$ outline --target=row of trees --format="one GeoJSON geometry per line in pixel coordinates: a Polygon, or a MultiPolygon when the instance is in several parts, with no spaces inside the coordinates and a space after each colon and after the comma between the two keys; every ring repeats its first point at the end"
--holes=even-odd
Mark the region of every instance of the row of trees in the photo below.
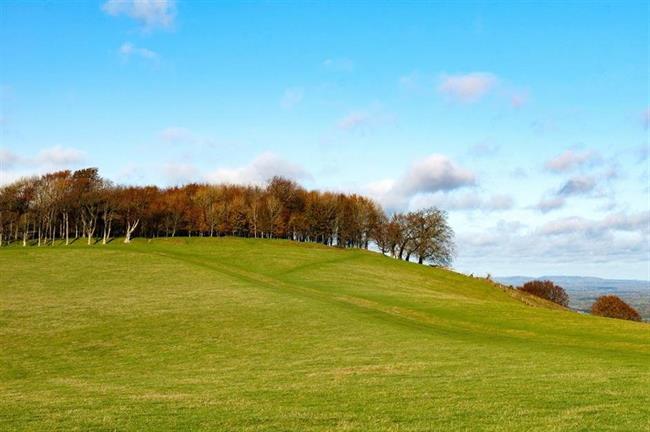
{"type": "MultiPolygon", "coordinates": [[[[636,321],[641,321],[641,316],[635,309],[618,297],[614,295],[605,295],[597,298],[590,310],[592,314],[606,317],[636,321]]],[[[517,289],[530,294],[550,301],[565,307],[569,306],[569,297],[565,290],[561,287],[548,280],[533,280],[526,283],[517,289]]]]}
{"type": "Polygon", "coordinates": [[[435,208],[388,217],[377,203],[360,195],[306,190],[293,181],[278,177],[271,179],[265,187],[234,185],[188,184],[181,187],[161,188],[153,186],[121,186],[101,177],[95,167],[73,171],[62,171],[19,180],[0,189],[0,246],[13,242],[39,245],[51,245],[57,240],[68,244],[80,238],[89,244],[98,242],[105,244],[117,237],[123,237],[128,244],[134,236],[153,237],[200,236],[236,236],[262,238],[278,238],[321,243],[332,246],[368,248],[370,244],[376,244],[381,251],[400,259],[443,265],[450,264],[454,252],[453,233],[447,222],[446,213],[435,208]]]}

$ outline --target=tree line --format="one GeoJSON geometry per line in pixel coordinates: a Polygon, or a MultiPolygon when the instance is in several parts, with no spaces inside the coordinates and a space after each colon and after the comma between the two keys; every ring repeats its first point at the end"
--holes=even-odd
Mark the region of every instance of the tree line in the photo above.
{"type": "Polygon", "coordinates": [[[0,188],[0,246],[14,243],[43,246],[60,241],[67,245],[80,239],[88,244],[105,244],[118,237],[123,237],[126,244],[135,236],[153,238],[157,237],[196,236],[206,237],[227,236],[288,239],[303,242],[316,242],[331,246],[365,248],[374,245],[384,254],[390,254],[396,258],[438,265],[450,265],[454,254],[453,232],[448,224],[446,211],[434,208],[388,216],[376,202],[362,195],[307,190],[295,182],[281,177],[271,178],[265,186],[193,183],[175,187],[161,188],[154,186],[122,186],[101,177],[97,168],[87,168],[74,171],[65,170],[21,179],[0,188]]]}

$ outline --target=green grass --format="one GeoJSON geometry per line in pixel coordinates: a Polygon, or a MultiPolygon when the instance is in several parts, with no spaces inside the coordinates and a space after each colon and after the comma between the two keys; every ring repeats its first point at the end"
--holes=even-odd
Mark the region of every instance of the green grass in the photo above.
{"type": "Polygon", "coordinates": [[[82,245],[0,249],[0,430],[83,430],[372,431],[452,430],[543,431],[650,430],[650,325],[581,315],[518,296],[482,281],[442,270],[400,262],[367,251],[345,250],[282,241],[233,239],[174,239],[90,246],[82,245]]]}

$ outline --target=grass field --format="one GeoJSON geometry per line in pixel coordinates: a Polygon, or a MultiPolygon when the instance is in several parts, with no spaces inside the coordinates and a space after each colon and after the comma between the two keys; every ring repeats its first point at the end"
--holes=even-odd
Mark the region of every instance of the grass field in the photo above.
{"type": "Polygon", "coordinates": [[[650,430],[650,325],[586,316],[520,299],[488,283],[442,270],[393,260],[374,253],[271,240],[221,239],[174,239],[90,246],[82,245],[0,249],[0,430],[101,430],[354,431],[512,430],[545,431],[650,430]]]}

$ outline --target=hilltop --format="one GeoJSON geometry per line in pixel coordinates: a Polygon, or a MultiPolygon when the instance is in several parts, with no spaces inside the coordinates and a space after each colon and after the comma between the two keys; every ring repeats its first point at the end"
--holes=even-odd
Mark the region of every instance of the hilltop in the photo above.
{"type": "Polygon", "coordinates": [[[582,315],[515,293],[491,283],[445,270],[401,261],[359,249],[342,249],[280,240],[178,238],[89,246],[79,242],[65,246],[0,249],[0,383],[0,430],[303,430],[422,430],[640,430],[648,427],[650,415],[650,331],[647,324],[582,315]]]}

